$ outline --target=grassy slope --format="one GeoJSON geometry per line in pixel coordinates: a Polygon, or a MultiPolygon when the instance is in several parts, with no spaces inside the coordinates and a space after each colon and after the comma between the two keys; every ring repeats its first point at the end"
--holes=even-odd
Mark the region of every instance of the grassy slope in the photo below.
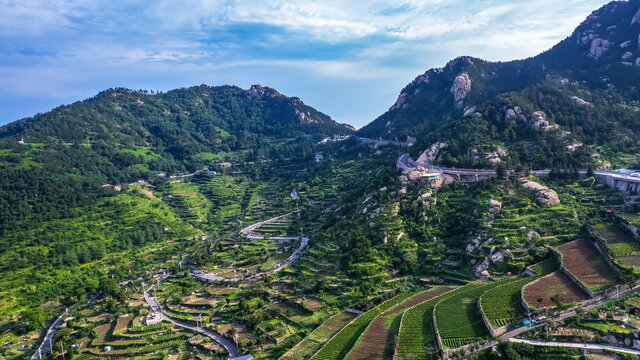
{"type": "MultiPolygon", "coordinates": [[[[131,190],[110,198],[103,199],[94,205],[78,209],[75,217],[45,222],[35,229],[11,232],[7,236],[13,245],[11,249],[3,254],[3,262],[8,261],[8,257],[17,254],[25,261],[33,257],[47,257],[54,247],[63,246],[64,249],[76,249],[89,246],[95,243],[102,243],[106,249],[105,258],[80,265],[65,266],[55,269],[47,267],[25,267],[17,270],[3,271],[0,282],[0,311],[5,318],[21,311],[24,305],[23,296],[32,296],[37,292],[40,297],[48,295],[48,286],[57,286],[56,282],[81,269],[104,269],[109,267],[120,258],[125,257],[130,250],[120,251],[115,249],[109,254],[109,250],[121,234],[134,229],[140,224],[147,222],[153,223],[162,229],[169,228],[162,238],[166,239],[191,238],[200,232],[186,224],[168,207],[159,200],[142,194],[135,190],[131,190]]],[[[143,253],[158,244],[150,244],[136,250],[143,253]]],[[[67,286],[82,286],[82,284],[68,284],[67,286]]]]}

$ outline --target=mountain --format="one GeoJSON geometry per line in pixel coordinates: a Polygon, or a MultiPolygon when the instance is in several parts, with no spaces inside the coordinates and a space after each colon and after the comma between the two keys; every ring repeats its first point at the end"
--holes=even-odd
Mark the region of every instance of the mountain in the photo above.
{"type": "Polygon", "coordinates": [[[109,89],[88,100],[57,108],[50,112],[4,126],[0,130],[0,140],[23,141],[27,143],[68,144],[89,144],[93,145],[117,144],[123,147],[146,147],[160,154],[187,161],[199,152],[231,151],[245,149],[255,149],[255,143],[265,142],[258,137],[273,139],[294,138],[307,135],[319,137],[335,134],[349,134],[353,128],[336,123],[328,116],[303,103],[299,98],[285,96],[273,89],[255,84],[247,91],[231,86],[210,87],[203,85],[197,87],[185,88],[157,94],[125,89],[109,89]]]}
{"type": "Polygon", "coordinates": [[[271,88],[255,85],[246,90],[233,86],[213,87],[203,85],[160,93],[152,93],[119,88],[105,91],[90,99],[82,101],[0,127],[0,191],[6,194],[0,201],[0,234],[18,223],[32,224],[40,219],[55,218],[67,215],[67,210],[90,201],[96,196],[96,184],[111,183],[149,179],[160,173],[174,174],[213,166],[226,161],[236,162],[312,156],[312,144],[325,136],[336,134],[345,135],[354,132],[352,127],[337,123],[328,116],[303,103],[299,98],[286,96],[271,88]],[[47,195],[36,199],[33,194],[47,195]]]}
{"type": "Polygon", "coordinates": [[[537,168],[600,166],[605,168],[610,162],[620,166],[637,165],[636,153],[640,145],[636,140],[640,130],[639,90],[637,86],[640,76],[640,0],[626,2],[613,2],[592,13],[570,36],[546,52],[531,58],[508,62],[490,62],[470,57],[460,57],[448,63],[444,68],[432,69],[419,76],[402,90],[395,104],[385,113],[358,132],[360,136],[403,140],[408,136],[418,138],[413,150],[417,156],[425,149],[431,150],[432,160],[451,166],[494,166],[501,161],[513,167],[522,166],[537,168]]]}

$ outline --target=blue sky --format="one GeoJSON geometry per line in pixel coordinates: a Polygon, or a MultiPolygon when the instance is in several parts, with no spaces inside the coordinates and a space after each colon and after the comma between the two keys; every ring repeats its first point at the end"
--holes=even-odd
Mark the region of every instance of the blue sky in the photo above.
{"type": "Polygon", "coordinates": [[[170,0],[0,0],[0,125],[88,97],[106,88],[123,86],[134,89],[164,90],[202,84],[214,85],[231,84],[246,88],[255,83],[271,86],[287,95],[296,96],[339,121],[361,127],[391,107],[402,87],[429,68],[443,66],[449,60],[463,54],[491,60],[508,60],[532,56],[565,38],[592,11],[605,4],[603,0],[362,0],[358,1],[314,0],[170,0]]]}

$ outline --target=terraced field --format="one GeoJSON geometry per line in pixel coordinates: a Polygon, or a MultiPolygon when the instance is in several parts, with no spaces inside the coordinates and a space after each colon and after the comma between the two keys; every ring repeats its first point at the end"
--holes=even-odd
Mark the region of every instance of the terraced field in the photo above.
{"type": "Polygon", "coordinates": [[[285,218],[272,221],[264,224],[257,228],[252,231],[252,235],[270,237],[283,237],[300,235],[292,227],[291,221],[285,218]]]}
{"type": "Polygon", "coordinates": [[[144,324],[144,314],[134,315],[141,307],[134,309],[134,314],[125,314],[117,316],[105,311],[106,300],[100,299],[94,303],[87,305],[78,312],[82,315],[72,325],[67,327],[72,335],[77,338],[78,348],[74,350],[74,358],[88,359],[109,357],[116,359],[164,359],[172,355],[177,355],[188,347],[196,353],[203,355],[215,357],[224,353],[223,349],[209,339],[185,330],[168,322],[162,322],[151,325],[144,324]],[[84,330],[88,328],[93,330],[89,332],[84,330]]]}
{"type": "Polygon", "coordinates": [[[333,316],[315,329],[299,343],[281,357],[282,360],[300,360],[308,358],[314,354],[323,344],[349,323],[356,318],[356,314],[347,312],[343,312],[333,316]]]}
{"type": "Polygon", "coordinates": [[[435,298],[451,290],[451,288],[443,287],[437,287],[418,294],[410,298],[406,301],[391,309],[383,313],[373,320],[346,358],[350,360],[387,359],[393,359],[395,343],[394,338],[397,336],[402,316],[406,310],[420,304],[435,298]]]}
{"type": "MultiPolygon", "coordinates": [[[[469,292],[480,290],[494,283],[472,283],[461,287],[457,288],[440,296],[424,302],[408,310],[403,314],[394,359],[400,360],[419,359],[438,359],[438,347],[433,321],[434,309],[438,303],[442,303],[450,299],[458,299],[466,297],[469,292]]],[[[465,340],[463,338],[458,340],[448,341],[452,346],[455,341],[465,340]]],[[[471,340],[478,340],[475,337],[471,340]]]]}
{"type": "Polygon", "coordinates": [[[455,348],[478,341],[490,335],[478,311],[478,307],[477,303],[481,295],[499,285],[506,284],[519,279],[515,278],[496,282],[477,282],[466,286],[462,289],[442,299],[434,308],[434,317],[444,348],[455,348]]]}
{"type": "Polygon", "coordinates": [[[480,298],[480,305],[485,316],[493,328],[496,328],[509,325],[524,317],[525,311],[521,301],[521,290],[523,286],[537,279],[554,271],[557,267],[553,259],[548,259],[531,267],[539,275],[534,277],[524,277],[518,280],[498,286],[484,293],[480,298]]]}
{"type": "Polygon", "coordinates": [[[528,304],[535,308],[550,307],[554,307],[560,304],[566,304],[589,299],[588,295],[579,287],[574,283],[561,271],[557,271],[527,285],[523,289],[524,297],[528,304]]]}
{"type": "Polygon", "coordinates": [[[606,262],[603,256],[589,240],[583,239],[579,239],[558,247],[559,252],[563,254],[563,263],[566,269],[590,288],[596,291],[615,285],[616,281],[616,273],[606,262]]]}
{"type": "Polygon", "coordinates": [[[315,360],[328,360],[343,359],[347,354],[367,327],[377,316],[386,311],[403,302],[413,294],[404,293],[396,296],[361,315],[339,332],[311,358],[315,360]]]}
{"type": "Polygon", "coordinates": [[[599,224],[594,226],[594,228],[602,238],[606,240],[608,247],[612,250],[613,254],[622,264],[634,266],[640,266],[640,243],[623,230],[613,224],[599,224]]]}

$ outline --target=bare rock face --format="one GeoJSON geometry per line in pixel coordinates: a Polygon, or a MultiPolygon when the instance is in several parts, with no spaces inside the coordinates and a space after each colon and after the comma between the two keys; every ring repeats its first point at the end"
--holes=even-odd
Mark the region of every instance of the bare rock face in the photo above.
{"type": "Polygon", "coordinates": [[[307,113],[302,112],[297,109],[296,108],[295,113],[296,115],[302,124],[303,123],[309,124],[312,123],[317,123],[318,121],[316,119],[312,118],[310,112],[305,112],[307,113]]]}
{"type": "Polygon", "coordinates": [[[551,125],[547,118],[546,114],[542,111],[535,111],[531,116],[531,124],[535,127],[540,129],[544,131],[549,131],[557,128],[557,125],[551,125]]]}
{"type": "Polygon", "coordinates": [[[606,39],[596,38],[592,40],[591,45],[589,52],[589,56],[597,60],[598,59],[614,44],[606,39]]]}
{"type": "Polygon", "coordinates": [[[439,142],[434,144],[428,149],[423,152],[416,161],[417,164],[424,165],[432,164],[440,158],[441,149],[445,148],[448,144],[439,142]]]}
{"type": "Polygon", "coordinates": [[[554,206],[560,204],[560,201],[556,192],[549,188],[536,182],[529,180],[524,180],[522,184],[523,188],[535,191],[537,192],[536,201],[537,203],[543,206],[548,206],[546,207],[554,206]]]}
{"type": "Polygon", "coordinates": [[[532,123],[535,127],[543,128],[549,126],[549,122],[548,122],[546,114],[542,111],[536,111],[531,115],[531,119],[532,123]]]}
{"type": "Polygon", "coordinates": [[[422,172],[421,172],[417,170],[410,172],[407,176],[410,181],[414,181],[418,179],[422,176],[422,172]]]}
{"type": "Polygon", "coordinates": [[[407,94],[405,93],[401,93],[397,99],[395,103],[389,110],[395,110],[400,108],[404,105],[405,105],[407,94]]]}
{"type": "Polygon", "coordinates": [[[565,149],[570,152],[574,152],[578,149],[582,147],[582,144],[580,143],[572,143],[565,146],[565,149]]]}
{"type": "Polygon", "coordinates": [[[578,105],[583,106],[591,106],[591,103],[588,102],[576,96],[572,96],[571,99],[572,100],[578,105]]]}
{"type": "Polygon", "coordinates": [[[532,230],[527,233],[527,239],[530,240],[534,239],[535,238],[539,238],[540,236],[540,235],[537,231],[533,230],[532,230]]]}
{"type": "Polygon", "coordinates": [[[639,8],[636,13],[632,19],[631,24],[632,25],[640,23],[640,8],[639,8]]]}
{"type": "Polygon", "coordinates": [[[505,113],[505,118],[508,119],[514,119],[516,118],[516,114],[514,110],[512,109],[507,109],[505,113]]]}
{"type": "Polygon", "coordinates": [[[246,92],[247,95],[253,98],[260,99],[264,97],[269,97],[273,98],[278,97],[287,97],[274,89],[269,87],[265,87],[259,84],[254,84],[246,92]]]}
{"type": "Polygon", "coordinates": [[[460,107],[462,105],[462,101],[466,98],[468,94],[471,89],[471,81],[467,73],[462,73],[456,77],[452,85],[451,89],[451,93],[453,94],[456,105],[460,107]]]}

